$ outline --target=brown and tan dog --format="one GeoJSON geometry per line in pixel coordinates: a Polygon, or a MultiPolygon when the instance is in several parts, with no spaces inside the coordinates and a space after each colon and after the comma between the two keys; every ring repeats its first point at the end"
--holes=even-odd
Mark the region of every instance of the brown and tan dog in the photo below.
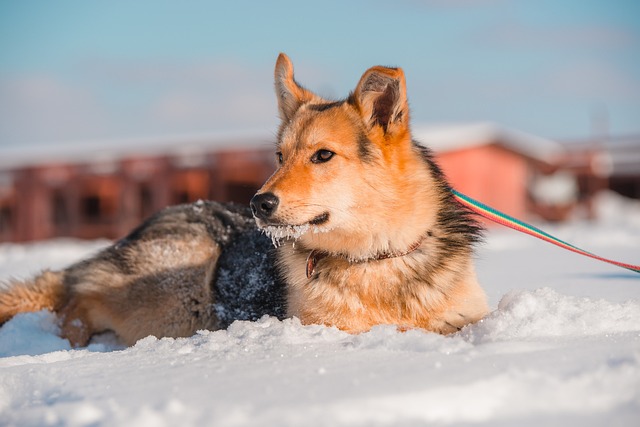
{"type": "Polygon", "coordinates": [[[393,324],[402,329],[417,328],[448,334],[482,318],[488,311],[485,295],[478,284],[473,265],[473,245],[479,240],[481,229],[468,212],[453,199],[449,186],[428,149],[412,140],[404,74],[400,68],[374,67],[365,72],[353,93],[343,101],[328,101],[300,86],[294,79],[292,63],[281,53],[275,67],[275,85],[281,121],[277,143],[278,169],[251,201],[251,212],[247,208],[210,202],[170,207],[156,214],[122,240],[93,257],[58,272],[46,272],[30,281],[5,284],[0,291],[0,324],[20,312],[47,309],[60,313],[62,332],[75,345],[84,345],[97,331],[112,330],[128,345],[145,336],[189,336],[199,329],[220,329],[236,319],[255,319],[265,314],[281,317],[297,316],[305,324],[325,324],[357,334],[379,324],[393,324]]]}

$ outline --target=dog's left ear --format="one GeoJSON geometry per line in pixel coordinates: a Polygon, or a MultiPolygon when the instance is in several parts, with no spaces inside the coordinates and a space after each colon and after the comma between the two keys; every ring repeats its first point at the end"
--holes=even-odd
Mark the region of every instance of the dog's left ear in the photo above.
{"type": "Polygon", "coordinates": [[[386,135],[395,135],[408,129],[409,114],[404,73],[401,68],[392,68],[377,66],[366,71],[361,78],[353,94],[354,99],[363,119],[371,129],[378,125],[386,135]]]}
{"type": "Polygon", "coordinates": [[[286,54],[280,53],[277,60],[274,73],[275,87],[280,117],[285,122],[290,120],[301,105],[313,99],[315,94],[305,89],[296,82],[294,78],[293,64],[286,54]]]}

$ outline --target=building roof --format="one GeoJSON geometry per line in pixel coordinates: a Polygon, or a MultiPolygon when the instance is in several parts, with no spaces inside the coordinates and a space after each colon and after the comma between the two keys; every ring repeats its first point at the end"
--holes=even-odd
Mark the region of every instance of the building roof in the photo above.
{"type": "Polygon", "coordinates": [[[558,142],[504,127],[488,122],[478,122],[480,123],[458,124],[424,125],[418,125],[414,127],[413,136],[420,143],[431,148],[437,153],[441,153],[490,144],[497,144],[530,158],[550,163],[565,153],[565,147],[558,142]]]}
{"type": "Polygon", "coordinates": [[[6,147],[0,147],[0,169],[4,170],[49,163],[61,162],[66,163],[98,163],[115,161],[126,157],[145,156],[158,156],[165,155],[191,157],[215,150],[268,148],[273,146],[274,137],[267,132],[261,131],[253,132],[228,132],[157,137],[119,139],[111,140],[75,141],[77,142],[6,147]]]}
{"type": "Polygon", "coordinates": [[[581,141],[570,141],[565,143],[566,149],[570,152],[577,152],[594,151],[599,152],[598,161],[604,164],[607,170],[607,175],[620,176],[640,176],[640,135],[626,135],[581,141]]]}

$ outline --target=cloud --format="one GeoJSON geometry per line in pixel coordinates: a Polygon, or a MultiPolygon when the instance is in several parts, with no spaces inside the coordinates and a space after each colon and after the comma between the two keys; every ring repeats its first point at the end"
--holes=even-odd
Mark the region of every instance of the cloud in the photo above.
{"type": "Polygon", "coordinates": [[[238,63],[232,60],[223,61],[179,64],[147,63],[142,64],[128,63],[112,63],[89,67],[89,74],[123,92],[128,90],[135,91],[135,95],[138,99],[136,114],[139,127],[145,127],[164,132],[186,132],[200,130],[258,128],[275,126],[276,108],[272,90],[271,71],[263,67],[250,66],[238,63]]]}
{"type": "Polygon", "coordinates": [[[546,86],[548,91],[570,97],[584,98],[592,100],[607,101],[631,101],[637,103],[640,98],[640,77],[630,73],[625,69],[617,67],[610,63],[599,61],[582,61],[568,64],[552,70],[546,75],[542,77],[543,82],[541,84],[546,86]]]}
{"type": "Polygon", "coordinates": [[[104,111],[92,94],[78,87],[67,84],[51,76],[41,75],[32,75],[15,78],[5,78],[0,81],[0,144],[13,144],[28,141],[52,141],[84,137],[105,131],[104,111]]]}
{"type": "Polygon", "coordinates": [[[275,128],[277,116],[270,69],[246,66],[229,61],[225,62],[190,64],[164,64],[139,62],[83,64],[75,73],[75,77],[50,75],[5,78],[0,81],[0,144],[5,145],[23,142],[39,142],[138,136],[154,136],[169,133],[187,133],[202,131],[275,128]]]}
{"type": "Polygon", "coordinates": [[[637,113],[640,107],[640,77],[624,66],[591,57],[545,63],[527,73],[507,72],[502,75],[492,74],[478,76],[462,71],[432,80],[412,82],[409,95],[413,109],[413,122],[427,121],[432,122],[493,121],[548,137],[582,137],[589,133],[589,114],[595,105],[605,105],[611,115],[613,133],[638,133],[637,113]]]}
{"type": "Polygon", "coordinates": [[[631,32],[620,28],[607,26],[569,25],[558,26],[542,25],[536,27],[520,22],[511,22],[485,29],[473,35],[474,42],[487,44],[500,47],[524,49],[551,49],[596,48],[626,48],[638,44],[637,37],[631,32]]]}
{"type": "MultiPolygon", "coordinates": [[[[248,128],[266,128],[275,130],[277,125],[277,114],[276,101],[273,88],[273,77],[272,64],[262,67],[250,67],[230,61],[202,64],[194,64],[178,68],[170,67],[164,70],[157,69],[146,71],[138,69],[137,84],[152,81],[167,88],[153,102],[149,111],[149,120],[163,123],[167,126],[201,129],[215,127],[239,129],[248,128]]],[[[336,84],[333,72],[315,64],[296,62],[295,68],[296,78],[303,82],[306,87],[322,96],[330,98],[347,96],[348,90],[337,94],[336,84]]],[[[354,86],[358,82],[349,82],[354,86]]]]}
{"type": "Polygon", "coordinates": [[[203,130],[219,128],[226,129],[234,129],[264,127],[274,123],[275,112],[274,101],[268,95],[258,92],[252,92],[243,90],[235,93],[224,93],[211,89],[203,91],[192,91],[184,89],[176,89],[161,95],[150,105],[146,112],[146,120],[152,123],[156,123],[166,131],[203,130]]]}
{"type": "Polygon", "coordinates": [[[480,7],[508,2],[505,0],[402,0],[402,3],[418,7],[441,8],[459,8],[480,7]]]}

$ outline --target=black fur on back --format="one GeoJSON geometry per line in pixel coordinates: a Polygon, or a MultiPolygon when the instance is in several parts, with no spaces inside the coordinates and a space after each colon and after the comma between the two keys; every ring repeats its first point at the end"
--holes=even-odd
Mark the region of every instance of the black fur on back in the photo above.
{"type": "Polygon", "coordinates": [[[215,311],[221,328],[227,328],[234,320],[256,320],[266,314],[282,319],[286,318],[286,300],[285,287],[277,272],[275,260],[275,250],[270,239],[254,228],[236,234],[220,255],[215,280],[215,311]]]}

